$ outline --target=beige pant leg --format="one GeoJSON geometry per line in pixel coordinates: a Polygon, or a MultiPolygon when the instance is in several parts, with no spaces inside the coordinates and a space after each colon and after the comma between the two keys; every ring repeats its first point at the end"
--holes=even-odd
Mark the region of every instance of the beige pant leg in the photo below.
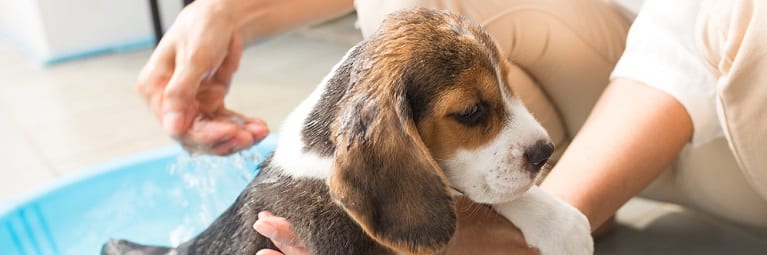
{"type": "Polygon", "coordinates": [[[467,16],[484,27],[498,44],[511,63],[510,82],[512,87],[535,117],[541,122],[557,145],[557,152],[552,159],[557,159],[570,140],[570,134],[576,133],[585,120],[594,104],[608,82],[608,76],[617,60],[622,53],[629,24],[612,6],[602,1],[538,0],[493,0],[473,1],[451,0],[389,0],[385,1],[357,0],[355,3],[359,17],[359,24],[364,36],[368,36],[376,30],[386,14],[403,8],[420,7],[448,10],[467,16]]]}
{"type": "Polygon", "coordinates": [[[760,197],[751,186],[744,175],[738,169],[738,165],[729,147],[726,139],[720,138],[696,147],[687,146],[682,151],[670,168],[665,171],[648,186],[640,195],[647,198],[679,204],[694,209],[734,222],[750,226],[767,227],[767,202],[760,197]]]}
{"type": "Polygon", "coordinates": [[[704,2],[698,22],[699,44],[703,50],[703,54],[718,77],[717,91],[719,116],[726,136],[740,168],[751,186],[767,201],[767,1],[759,0],[710,0],[704,2]]]}
{"type": "Polygon", "coordinates": [[[750,226],[767,227],[767,47],[767,2],[760,0],[731,1],[727,0],[703,1],[697,22],[696,39],[700,50],[717,79],[718,115],[727,137],[696,147],[687,147],[682,151],[670,170],[658,177],[642,194],[647,197],[677,203],[701,210],[719,217],[750,226]]]}

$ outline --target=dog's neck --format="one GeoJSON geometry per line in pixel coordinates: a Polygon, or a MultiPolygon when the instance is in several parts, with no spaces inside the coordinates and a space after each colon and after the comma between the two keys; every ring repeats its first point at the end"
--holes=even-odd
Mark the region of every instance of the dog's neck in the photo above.
{"type": "Polygon", "coordinates": [[[335,146],[331,138],[330,126],[338,110],[338,103],[350,88],[352,83],[349,76],[353,64],[359,56],[361,46],[357,45],[348,51],[342,59],[320,83],[316,88],[287,118],[283,124],[278,145],[273,156],[272,163],[284,170],[284,174],[297,178],[309,178],[326,179],[329,175],[333,162],[335,146]]]}
{"type": "Polygon", "coordinates": [[[337,106],[336,95],[330,95],[340,93],[345,90],[348,82],[342,77],[336,76],[340,69],[349,68],[345,60],[356,51],[352,49],[332,70],[315,89],[287,118],[281,127],[279,141],[273,157],[272,163],[284,170],[284,174],[297,178],[309,178],[326,179],[332,166],[334,145],[330,141],[329,123],[333,118],[325,115],[334,113],[332,108],[337,106]],[[330,93],[326,93],[329,89],[330,93]]]}
{"type": "Polygon", "coordinates": [[[271,162],[280,168],[284,170],[286,174],[292,177],[300,177],[324,179],[328,176],[332,163],[332,157],[323,156],[318,153],[307,150],[307,146],[304,137],[304,130],[305,124],[310,115],[310,113],[318,103],[328,82],[323,81],[312,93],[309,97],[302,102],[287,118],[284,122],[280,132],[280,136],[278,144],[271,162]]]}

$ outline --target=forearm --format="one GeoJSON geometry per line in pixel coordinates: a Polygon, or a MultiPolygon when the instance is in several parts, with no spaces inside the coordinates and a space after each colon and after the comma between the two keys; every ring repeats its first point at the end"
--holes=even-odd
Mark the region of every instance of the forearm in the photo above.
{"type": "Polygon", "coordinates": [[[558,196],[577,208],[587,216],[593,229],[599,226],[619,209],[625,202],[643,189],[671,163],[690,138],[693,132],[691,119],[682,105],[673,98],[663,92],[632,80],[619,79],[612,82],[605,91],[586,122],[558,163],[540,187],[558,196]]]}
{"type": "Polygon", "coordinates": [[[353,0],[325,0],[321,1],[313,0],[200,0],[198,4],[208,4],[213,17],[229,19],[246,42],[250,42],[273,35],[288,31],[299,27],[316,23],[342,15],[353,10],[353,0]]]}

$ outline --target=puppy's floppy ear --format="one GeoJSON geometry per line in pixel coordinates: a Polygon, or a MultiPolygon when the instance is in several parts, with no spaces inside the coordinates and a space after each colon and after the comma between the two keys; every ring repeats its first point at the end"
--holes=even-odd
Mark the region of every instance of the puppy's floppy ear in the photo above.
{"type": "Polygon", "coordinates": [[[332,198],[364,229],[367,234],[382,244],[402,253],[413,254],[430,254],[440,251],[445,247],[455,231],[456,223],[455,206],[445,176],[421,139],[413,120],[401,86],[355,84],[340,103],[340,111],[332,129],[336,147],[335,161],[328,181],[332,198]]]}

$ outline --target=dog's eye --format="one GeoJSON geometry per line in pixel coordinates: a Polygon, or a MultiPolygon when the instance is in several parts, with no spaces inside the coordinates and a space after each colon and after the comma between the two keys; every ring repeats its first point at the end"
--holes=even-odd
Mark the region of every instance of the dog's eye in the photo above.
{"type": "Polygon", "coordinates": [[[464,111],[451,114],[450,116],[460,123],[470,127],[475,126],[485,121],[487,114],[487,105],[480,103],[464,111]]]}

